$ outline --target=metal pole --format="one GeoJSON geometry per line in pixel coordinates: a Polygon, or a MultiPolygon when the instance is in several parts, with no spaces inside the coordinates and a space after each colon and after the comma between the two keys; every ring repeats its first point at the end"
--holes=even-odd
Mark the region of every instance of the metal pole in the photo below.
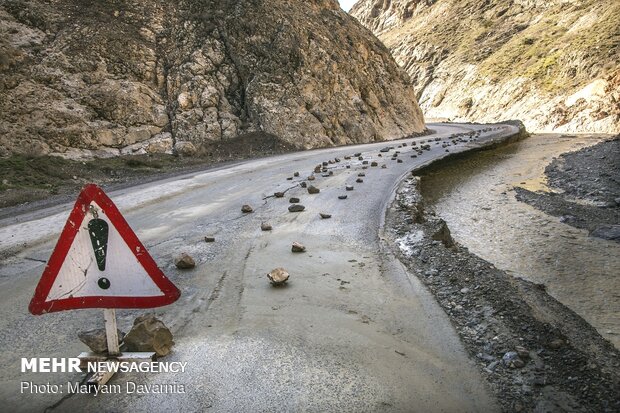
{"type": "Polygon", "coordinates": [[[116,320],[115,309],[104,309],[104,316],[105,322],[106,336],[108,348],[108,354],[111,356],[116,356],[120,354],[117,325],[116,320]]]}

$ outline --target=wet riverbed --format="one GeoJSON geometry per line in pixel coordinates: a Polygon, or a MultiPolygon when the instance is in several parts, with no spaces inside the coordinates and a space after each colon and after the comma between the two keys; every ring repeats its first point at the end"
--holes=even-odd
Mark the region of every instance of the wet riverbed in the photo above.
{"type": "Polygon", "coordinates": [[[455,239],[481,257],[512,274],[547,286],[549,293],[583,317],[616,346],[620,348],[620,277],[620,245],[610,241],[589,237],[587,232],[562,223],[559,218],[551,216],[515,199],[514,187],[519,186],[535,191],[548,191],[543,168],[561,154],[595,144],[604,138],[600,136],[563,137],[559,135],[535,135],[528,139],[503,148],[479,153],[430,170],[422,181],[422,190],[426,202],[434,206],[438,214],[446,220],[455,239]]]}

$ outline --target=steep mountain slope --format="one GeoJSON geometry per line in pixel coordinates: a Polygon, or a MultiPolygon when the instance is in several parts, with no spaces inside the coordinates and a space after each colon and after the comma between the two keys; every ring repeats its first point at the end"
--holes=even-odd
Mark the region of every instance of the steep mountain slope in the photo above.
{"type": "Polygon", "coordinates": [[[60,153],[70,157],[171,151],[174,146],[181,153],[191,153],[203,144],[257,131],[273,134],[300,147],[307,148],[398,138],[424,129],[423,119],[406,74],[399,68],[385,47],[356,21],[341,10],[335,0],[292,2],[281,0],[226,1],[222,0],[113,0],[104,2],[91,0],[0,0],[0,154],[20,153],[35,154],[60,153]]]}
{"type": "Polygon", "coordinates": [[[454,120],[493,121],[509,118],[520,118],[530,130],[586,131],[614,133],[620,130],[620,2],[599,0],[508,0],[360,0],[350,12],[367,27],[375,32],[391,51],[398,62],[409,73],[419,94],[419,101],[426,118],[449,118],[454,120]]]}

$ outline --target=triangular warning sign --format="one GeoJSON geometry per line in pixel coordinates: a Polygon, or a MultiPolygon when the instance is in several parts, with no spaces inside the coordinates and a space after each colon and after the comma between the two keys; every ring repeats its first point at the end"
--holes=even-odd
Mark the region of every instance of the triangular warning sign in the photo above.
{"type": "Polygon", "coordinates": [[[150,308],[171,304],[179,298],[180,292],[172,282],[164,275],[112,201],[97,185],[89,184],[83,188],[77,200],[39,282],[29,306],[30,312],[35,315],[64,310],[86,308],[150,308]]]}

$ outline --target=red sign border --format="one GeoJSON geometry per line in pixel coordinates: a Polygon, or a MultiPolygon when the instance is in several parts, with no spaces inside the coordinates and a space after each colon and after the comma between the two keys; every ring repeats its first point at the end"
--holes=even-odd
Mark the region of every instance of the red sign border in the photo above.
{"type": "Polygon", "coordinates": [[[163,306],[173,303],[180,297],[181,293],[177,287],[165,276],[124,218],[116,206],[100,187],[94,184],[87,184],[81,191],[65,225],[47,265],[35,290],[34,295],[29,305],[29,311],[35,315],[66,310],[92,308],[151,308],[163,306]],[[103,296],[74,297],[45,301],[79,230],[84,217],[89,211],[89,206],[92,201],[97,203],[132,251],[147,273],[165,295],[140,297],[122,296],[107,297],[103,296]],[[139,248],[140,253],[134,252],[139,248]]]}

